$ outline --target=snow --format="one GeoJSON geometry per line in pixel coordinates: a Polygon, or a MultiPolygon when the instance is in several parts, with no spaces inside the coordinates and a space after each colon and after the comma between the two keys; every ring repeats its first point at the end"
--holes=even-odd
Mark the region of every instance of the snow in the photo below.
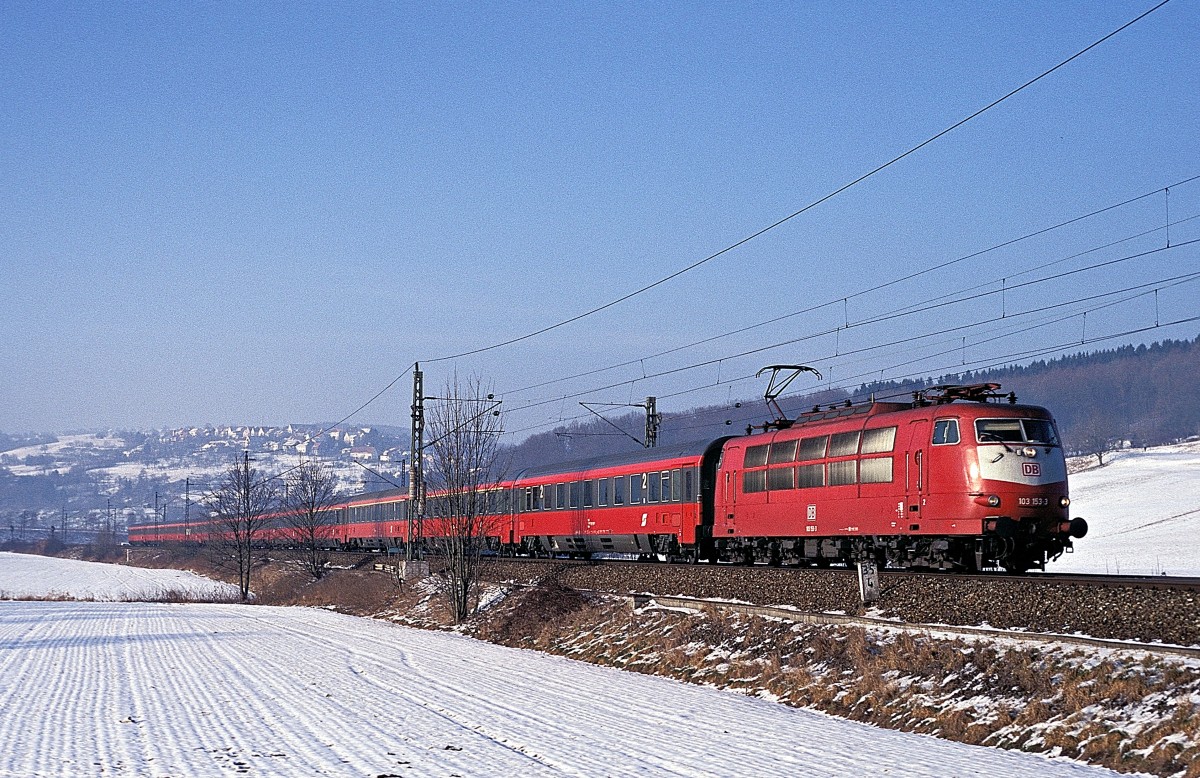
{"type": "Polygon", "coordinates": [[[54,442],[38,444],[11,449],[0,452],[15,459],[22,460],[30,456],[45,455],[58,455],[78,449],[118,449],[124,446],[125,442],[122,438],[114,436],[101,436],[95,433],[85,433],[87,434],[59,435],[54,442]]]}
{"type": "MultiPolygon", "coordinates": [[[[726,776],[737,775],[876,776],[1113,776],[1117,773],[1064,760],[971,746],[849,722],[751,697],[480,642],[455,634],[419,630],[312,609],[257,606],[94,602],[0,602],[0,776],[225,776],[239,773],[270,776],[565,776],[726,776]]],[[[48,589],[70,588],[55,560],[30,557],[43,566],[48,589]]],[[[0,562],[0,590],[17,587],[8,554],[0,562]]]]}
{"type": "Polygon", "coordinates": [[[119,600],[160,599],[171,593],[182,593],[193,599],[227,600],[239,597],[239,588],[184,571],[165,569],[160,570],[0,552],[0,599],[33,598],[76,599],[106,601],[119,600]]]}
{"type": "Polygon", "coordinates": [[[1074,473],[1068,478],[1072,500],[1071,515],[1084,517],[1089,523],[1088,536],[1075,542],[1076,551],[1047,566],[1053,572],[1200,576],[1200,553],[1194,541],[1200,530],[1200,441],[1143,450],[1129,449],[1106,455],[1106,465],[1074,473]]]}

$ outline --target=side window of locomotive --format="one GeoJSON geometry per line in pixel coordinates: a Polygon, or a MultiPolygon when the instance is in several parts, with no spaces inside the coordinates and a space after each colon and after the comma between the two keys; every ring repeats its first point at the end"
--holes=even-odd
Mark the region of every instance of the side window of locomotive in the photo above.
{"type": "Polygon", "coordinates": [[[743,493],[753,493],[766,491],[767,485],[767,470],[756,470],[754,471],[743,471],[743,493]]]}
{"type": "MultiPolygon", "coordinates": [[[[828,456],[833,457],[847,456],[856,454],[858,450],[860,432],[855,431],[854,432],[840,433],[830,436],[830,442],[828,456]]],[[[847,483],[853,483],[852,480],[847,483]]]]}
{"type": "Polygon", "coordinates": [[[958,419],[940,419],[935,421],[932,442],[935,445],[949,445],[956,444],[960,442],[958,419]]]}
{"type": "Polygon", "coordinates": [[[861,450],[861,454],[866,454],[890,452],[894,449],[894,445],[897,427],[893,426],[879,429],[868,429],[863,432],[861,450]]]}
{"type": "Polygon", "coordinates": [[[801,461],[820,459],[824,457],[829,437],[827,436],[812,438],[806,438],[801,441],[798,459],[801,461]]]}
{"type": "Polygon", "coordinates": [[[856,483],[857,460],[845,460],[844,461],[832,462],[828,464],[829,486],[844,485],[850,485],[856,483]]]}
{"type": "Polygon", "coordinates": [[[767,463],[769,445],[761,445],[748,447],[745,454],[744,467],[748,468],[761,466],[767,463]]]}
{"type": "Polygon", "coordinates": [[[625,476],[619,476],[613,478],[613,505],[621,505],[625,504],[627,491],[626,487],[628,478],[625,476]]]}
{"type": "Polygon", "coordinates": [[[819,463],[810,465],[803,465],[798,468],[797,479],[797,486],[800,488],[823,487],[825,484],[825,465],[819,463]]]}
{"type": "Polygon", "coordinates": [[[767,470],[768,480],[767,486],[769,490],[785,490],[795,488],[795,469],[791,467],[783,467],[767,470]]]}
{"type": "Polygon", "coordinates": [[[860,483],[891,483],[893,476],[893,459],[889,457],[874,457],[860,460],[860,483]]]}
{"type": "Polygon", "coordinates": [[[771,445],[768,460],[768,464],[775,464],[791,462],[795,460],[798,440],[791,440],[789,441],[777,441],[771,445]]]}

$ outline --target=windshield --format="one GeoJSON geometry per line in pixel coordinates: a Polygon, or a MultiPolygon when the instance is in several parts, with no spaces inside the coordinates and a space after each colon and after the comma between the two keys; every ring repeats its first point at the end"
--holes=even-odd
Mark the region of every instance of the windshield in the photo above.
{"type": "Polygon", "coordinates": [[[1002,419],[977,419],[975,423],[977,440],[981,443],[1030,443],[1042,445],[1057,446],[1059,442],[1052,422],[1046,419],[1025,419],[1006,418],[1002,419]]]}

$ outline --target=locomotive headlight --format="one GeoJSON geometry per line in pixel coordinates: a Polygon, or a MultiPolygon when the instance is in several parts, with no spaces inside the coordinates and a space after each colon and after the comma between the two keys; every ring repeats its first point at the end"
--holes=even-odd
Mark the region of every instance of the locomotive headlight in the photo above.
{"type": "Polygon", "coordinates": [[[1000,497],[996,495],[990,495],[987,499],[987,503],[989,507],[995,508],[1000,506],[1001,502],[1000,497]]]}
{"type": "Polygon", "coordinates": [[[1072,501],[1068,497],[1064,496],[1059,498],[1059,502],[1060,506],[1064,508],[1068,507],[1072,501]]]}
{"type": "Polygon", "coordinates": [[[1032,458],[1036,457],[1037,452],[1036,448],[1030,447],[1026,447],[1021,449],[1020,453],[1028,458],[1032,458]]]}

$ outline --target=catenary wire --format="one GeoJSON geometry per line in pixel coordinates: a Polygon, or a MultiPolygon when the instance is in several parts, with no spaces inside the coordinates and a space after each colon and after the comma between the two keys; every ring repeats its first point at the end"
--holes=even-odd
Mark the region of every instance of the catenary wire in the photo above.
{"type": "Polygon", "coordinates": [[[594,308],[526,334],[500,342],[455,354],[424,360],[428,363],[447,361],[490,351],[530,339],[596,314],[668,282],[736,249],[775,229],[857,185],[950,133],[1055,72],[1166,5],[1170,0],[1162,1],[1036,76],[972,113],[891,159],[773,223],[689,265],[651,283],[594,308]]]}

